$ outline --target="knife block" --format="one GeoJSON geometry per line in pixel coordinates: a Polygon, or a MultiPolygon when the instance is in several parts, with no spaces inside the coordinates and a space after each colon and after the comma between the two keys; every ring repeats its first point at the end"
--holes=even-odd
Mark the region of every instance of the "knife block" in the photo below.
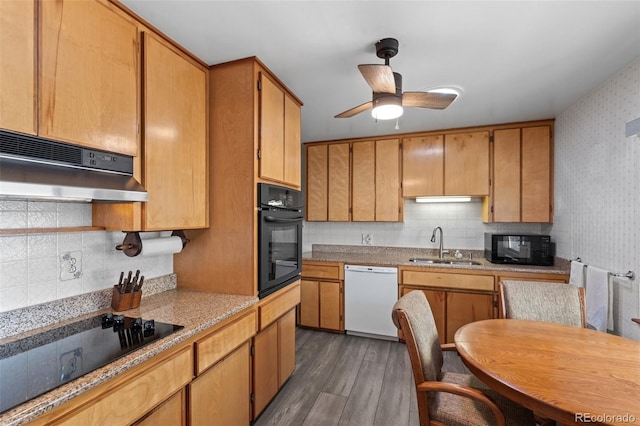
{"type": "Polygon", "coordinates": [[[114,285],[111,306],[117,312],[138,308],[140,304],[142,294],[141,290],[135,292],[129,293],[121,293],[117,285],[114,285]]]}

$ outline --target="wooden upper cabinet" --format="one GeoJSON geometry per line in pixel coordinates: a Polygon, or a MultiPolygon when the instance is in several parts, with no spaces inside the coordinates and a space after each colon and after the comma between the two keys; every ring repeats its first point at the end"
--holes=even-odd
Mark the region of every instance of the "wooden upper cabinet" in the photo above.
{"type": "Polygon", "coordinates": [[[284,181],[298,187],[301,185],[301,107],[289,96],[285,94],[284,103],[284,181]]]}
{"type": "Polygon", "coordinates": [[[260,149],[259,168],[260,178],[274,181],[299,188],[300,184],[301,147],[300,134],[300,105],[288,95],[266,73],[260,72],[260,149]]]}
{"type": "Polygon", "coordinates": [[[552,164],[552,157],[553,151],[552,147],[550,126],[522,128],[522,222],[553,222],[552,204],[553,200],[552,187],[553,181],[552,164]]]}
{"type": "Polygon", "coordinates": [[[328,146],[328,184],[327,188],[328,192],[328,221],[349,221],[350,217],[350,151],[349,143],[337,143],[328,146]]]}
{"type": "Polygon", "coordinates": [[[141,164],[141,182],[150,195],[146,203],[93,203],[93,224],[111,229],[131,231],[148,231],[205,228],[209,225],[207,120],[208,116],[207,99],[208,88],[206,68],[190,59],[165,42],[150,33],[144,33],[144,111],[142,156],[137,159],[141,164]]]}
{"type": "Polygon", "coordinates": [[[444,195],[452,195],[480,196],[489,194],[489,131],[480,131],[468,133],[450,134],[445,135],[444,150],[444,195]]]}
{"type": "Polygon", "coordinates": [[[375,221],[389,221],[393,222],[401,221],[403,217],[401,212],[402,200],[400,192],[400,147],[399,140],[395,139],[376,141],[376,163],[375,186],[375,221]]]}
{"type": "Polygon", "coordinates": [[[328,207],[328,145],[312,145],[306,147],[306,168],[307,172],[306,191],[306,221],[327,221],[328,207]]]}
{"type": "Polygon", "coordinates": [[[208,226],[208,164],[207,135],[207,70],[202,66],[197,64],[149,33],[144,33],[144,73],[145,77],[144,98],[145,102],[144,117],[144,151],[143,184],[149,193],[149,201],[143,204],[144,218],[143,225],[146,230],[181,229],[201,228],[208,226]]]}
{"type": "Polygon", "coordinates": [[[375,221],[376,203],[376,145],[375,141],[365,141],[363,142],[355,142],[352,146],[353,153],[352,176],[352,221],[375,221]]]}
{"type": "Polygon", "coordinates": [[[517,128],[513,129],[497,130],[494,133],[493,152],[493,222],[520,222],[521,218],[521,147],[520,140],[521,130],[517,128]]]}
{"type": "Polygon", "coordinates": [[[444,193],[444,135],[427,136],[404,138],[402,141],[402,193],[403,197],[440,196],[444,193]]]}
{"type": "Polygon", "coordinates": [[[552,181],[553,177],[552,166],[552,154],[551,125],[495,130],[493,146],[493,183],[492,194],[483,214],[483,220],[493,222],[523,222],[546,223],[552,222],[552,208],[553,204],[552,181]]]}
{"type": "Polygon", "coordinates": [[[400,157],[399,140],[395,139],[386,140],[357,142],[353,142],[352,189],[352,221],[398,221],[402,220],[400,205],[401,201],[400,194],[400,157]]]}
{"type": "Polygon", "coordinates": [[[306,203],[306,221],[349,221],[350,217],[349,209],[350,205],[350,156],[349,143],[309,145],[306,149],[307,172],[306,203]]]}
{"type": "Polygon", "coordinates": [[[37,131],[36,124],[35,102],[36,97],[35,30],[35,1],[0,1],[0,128],[35,135],[37,131]]]}
{"type": "Polygon", "coordinates": [[[139,88],[140,69],[139,64],[138,31],[136,21],[115,10],[115,6],[96,1],[44,1],[39,3],[41,10],[40,86],[39,107],[39,135],[91,148],[102,149],[134,156],[138,155],[138,112],[140,107],[139,88]]]}

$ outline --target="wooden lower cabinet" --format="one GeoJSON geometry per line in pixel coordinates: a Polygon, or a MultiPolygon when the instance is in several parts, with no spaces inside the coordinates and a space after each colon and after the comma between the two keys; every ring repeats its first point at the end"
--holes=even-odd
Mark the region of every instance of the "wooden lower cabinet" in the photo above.
{"type": "Polygon", "coordinates": [[[186,393],[184,389],[182,389],[142,419],[133,424],[136,426],[154,426],[158,425],[171,426],[186,426],[186,393]]]}
{"type": "Polygon", "coordinates": [[[275,396],[295,369],[295,308],[291,310],[256,335],[254,339],[253,374],[253,392],[254,396],[253,415],[254,420],[275,396]]]}
{"type": "Polygon", "coordinates": [[[121,425],[133,423],[157,408],[168,413],[170,418],[179,419],[184,407],[174,400],[165,407],[162,405],[175,397],[176,392],[181,392],[193,377],[193,351],[191,345],[185,345],[166,354],[160,355],[110,381],[79,396],[34,420],[31,425],[62,425],[117,424],[121,425]]]}
{"type": "Polygon", "coordinates": [[[301,297],[298,322],[301,326],[340,332],[344,332],[344,281],[343,264],[336,262],[324,262],[303,260],[301,290],[301,297]]]}
{"type": "MultiPolygon", "coordinates": [[[[189,386],[190,392],[190,424],[194,426],[201,425],[249,425],[251,409],[250,404],[250,343],[246,342],[221,361],[195,379],[189,386]]],[[[161,424],[170,424],[163,420],[161,424]]]]}
{"type": "Polygon", "coordinates": [[[253,339],[253,374],[252,378],[253,388],[253,420],[258,417],[291,375],[295,368],[295,353],[296,307],[300,302],[301,295],[300,288],[300,281],[298,281],[260,301],[258,308],[258,315],[259,331],[253,339]]]}
{"type": "Polygon", "coordinates": [[[464,292],[448,291],[446,297],[446,337],[445,342],[454,342],[454,337],[457,330],[464,325],[473,322],[487,319],[496,318],[496,311],[494,305],[496,298],[496,294],[480,293],[470,293],[464,292]]]}
{"type": "Polygon", "coordinates": [[[337,331],[344,331],[343,318],[343,284],[340,282],[320,281],[302,280],[301,287],[300,317],[299,324],[302,326],[337,331]]]}
{"type": "Polygon", "coordinates": [[[461,326],[474,321],[495,318],[497,314],[495,306],[496,301],[495,280],[493,275],[477,274],[465,274],[448,270],[400,268],[400,283],[399,292],[400,297],[414,290],[422,291],[429,302],[434,318],[441,343],[453,343],[455,333],[461,326]]]}

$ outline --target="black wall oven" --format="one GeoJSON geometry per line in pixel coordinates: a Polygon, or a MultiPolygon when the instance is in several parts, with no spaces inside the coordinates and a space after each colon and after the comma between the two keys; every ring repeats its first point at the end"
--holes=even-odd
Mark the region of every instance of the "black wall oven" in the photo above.
{"type": "Polygon", "coordinates": [[[302,259],[302,235],[303,209],[302,192],[284,187],[260,183],[258,187],[259,230],[258,253],[258,297],[262,298],[284,287],[300,278],[302,259]]]}

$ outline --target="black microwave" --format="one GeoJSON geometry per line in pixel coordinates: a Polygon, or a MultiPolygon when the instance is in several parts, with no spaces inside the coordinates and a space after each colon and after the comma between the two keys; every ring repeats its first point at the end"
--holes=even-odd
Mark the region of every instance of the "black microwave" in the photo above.
{"type": "Polygon", "coordinates": [[[487,260],[493,263],[531,265],[548,266],[552,266],[554,261],[553,245],[549,235],[527,234],[513,235],[515,234],[501,234],[485,233],[485,244],[484,255],[487,260]]]}

